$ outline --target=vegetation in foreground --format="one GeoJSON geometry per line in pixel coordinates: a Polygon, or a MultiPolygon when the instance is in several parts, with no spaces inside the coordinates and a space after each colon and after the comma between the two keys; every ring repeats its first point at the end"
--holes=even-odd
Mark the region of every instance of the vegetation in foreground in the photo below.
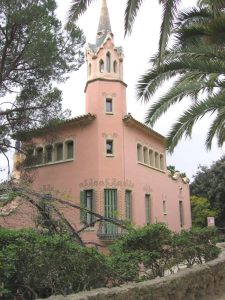
{"type": "Polygon", "coordinates": [[[164,224],[159,223],[132,230],[117,241],[111,246],[109,255],[103,255],[93,248],[82,247],[66,235],[43,235],[31,230],[18,230],[0,229],[0,292],[3,299],[28,299],[45,298],[55,294],[68,294],[100,287],[118,285],[130,281],[139,281],[153,278],[157,276],[164,276],[166,270],[173,272],[174,267],[182,263],[189,267],[195,264],[201,264],[218,256],[219,250],[215,245],[216,241],[215,231],[207,229],[198,229],[176,233],[171,232],[164,224]]]}

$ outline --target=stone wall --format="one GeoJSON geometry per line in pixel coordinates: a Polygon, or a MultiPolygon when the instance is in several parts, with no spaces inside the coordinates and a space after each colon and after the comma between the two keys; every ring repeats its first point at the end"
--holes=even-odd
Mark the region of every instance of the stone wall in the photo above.
{"type": "Polygon", "coordinates": [[[61,296],[53,296],[47,299],[52,300],[108,300],[106,299],[115,300],[183,300],[199,300],[203,299],[205,300],[209,299],[216,300],[218,296],[224,293],[224,297],[219,299],[225,299],[225,243],[221,244],[222,251],[219,258],[200,266],[198,266],[180,271],[178,273],[162,278],[156,278],[156,279],[138,283],[132,283],[109,289],[107,288],[97,289],[87,292],[82,292],[65,297],[61,296]]]}

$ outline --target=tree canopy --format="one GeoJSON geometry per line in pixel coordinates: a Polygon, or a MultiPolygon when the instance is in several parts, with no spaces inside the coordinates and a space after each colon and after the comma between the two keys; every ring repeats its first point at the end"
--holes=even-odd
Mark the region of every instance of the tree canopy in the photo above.
{"type": "Polygon", "coordinates": [[[69,71],[77,70],[80,67],[84,60],[82,49],[85,39],[83,33],[76,25],[70,26],[70,30],[65,31],[55,14],[56,6],[55,0],[14,0],[10,1],[6,0],[0,0],[0,112],[0,153],[5,154],[8,149],[14,145],[10,143],[10,137],[18,131],[25,130],[45,125],[51,120],[56,120],[68,117],[69,111],[62,111],[61,100],[61,91],[54,87],[54,83],[66,81],[69,71]],[[9,94],[16,94],[16,98],[9,94]]]}
{"type": "Polygon", "coordinates": [[[208,199],[212,208],[215,209],[220,209],[220,213],[216,220],[216,225],[221,226],[225,226],[225,155],[222,158],[212,164],[211,167],[200,166],[198,171],[193,181],[190,186],[190,191],[192,196],[204,197],[208,199]]]}

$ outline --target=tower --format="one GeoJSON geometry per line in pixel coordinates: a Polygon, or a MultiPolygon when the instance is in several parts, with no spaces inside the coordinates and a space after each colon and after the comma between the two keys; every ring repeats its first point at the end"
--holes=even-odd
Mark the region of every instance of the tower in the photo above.
{"type": "Polygon", "coordinates": [[[93,113],[100,116],[104,111],[109,114],[117,113],[122,117],[126,114],[126,102],[125,95],[126,85],[123,81],[123,51],[121,47],[116,47],[114,44],[114,36],[111,29],[111,25],[106,0],[103,0],[95,44],[88,44],[86,49],[87,71],[87,81],[85,89],[86,95],[86,113],[93,113]]]}

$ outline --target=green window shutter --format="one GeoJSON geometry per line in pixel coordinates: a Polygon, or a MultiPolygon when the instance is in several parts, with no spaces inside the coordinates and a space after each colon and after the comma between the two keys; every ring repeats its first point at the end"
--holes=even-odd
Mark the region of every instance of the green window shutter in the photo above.
{"type": "Polygon", "coordinates": [[[132,196],[131,191],[127,190],[125,192],[125,216],[127,220],[131,220],[132,218],[132,196]]]}
{"type": "Polygon", "coordinates": [[[145,203],[146,217],[146,223],[149,224],[150,224],[150,195],[147,195],[146,193],[145,198],[145,203]]]}
{"type": "MultiPolygon", "coordinates": [[[[96,212],[96,191],[94,190],[92,190],[92,212],[96,212]]],[[[92,221],[95,221],[96,219],[96,218],[93,214],[92,216],[92,221]]]]}
{"type": "MultiPolygon", "coordinates": [[[[80,207],[82,208],[86,208],[85,197],[85,191],[80,191],[80,207]]],[[[87,218],[87,214],[84,210],[80,210],[80,222],[82,223],[86,222],[87,218]]]]}

